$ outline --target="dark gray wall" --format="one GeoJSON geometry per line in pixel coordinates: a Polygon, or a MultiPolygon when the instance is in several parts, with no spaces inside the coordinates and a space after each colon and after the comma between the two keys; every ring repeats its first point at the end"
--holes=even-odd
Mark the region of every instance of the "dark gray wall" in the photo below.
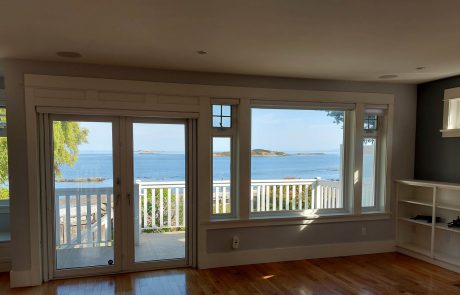
{"type": "Polygon", "coordinates": [[[444,90],[451,88],[460,87],[460,76],[450,78],[418,85],[417,116],[415,162],[414,175],[416,179],[439,181],[456,182],[460,183],[460,137],[450,138],[443,138],[440,130],[443,126],[443,106],[444,90]]]}

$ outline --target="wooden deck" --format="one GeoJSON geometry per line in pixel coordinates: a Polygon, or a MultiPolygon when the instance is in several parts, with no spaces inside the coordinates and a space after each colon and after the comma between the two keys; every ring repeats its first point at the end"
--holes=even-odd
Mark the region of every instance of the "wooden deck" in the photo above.
{"type": "MultiPolygon", "coordinates": [[[[135,253],[135,257],[136,261],[144,261],[159,260],[183,258],[185,254],[185,232],[171,232],[169,233],[142,233],[140,236],[140,243],[136,246],[135,253]]],[[[114,260],[113,247],[109,246],[102,247],[80,248],[61,249],[57,250],[57,268],[60,269],[93,266],[107,265],[109,259],[114,260]]]]}
{"type": "Polygon", "coordinates": [[[460,293],[460,288],[454,285],[460,283],[460,274],[455,273],[416,259],[397,253],[380,254],[307,260],[221,268],[204,270],[186,269],[155,271],[76,279],[58,280],[37,287],[12,290],[8,289],[9,279],[8,273],[0,274],[0,291],[1,295],[18,294],[36,295],[49,294],[83,294],[87,295],[98,294],[225,294],[365,294],[403,294],[407,295],[424,294],[454,295],[460,293]]]}

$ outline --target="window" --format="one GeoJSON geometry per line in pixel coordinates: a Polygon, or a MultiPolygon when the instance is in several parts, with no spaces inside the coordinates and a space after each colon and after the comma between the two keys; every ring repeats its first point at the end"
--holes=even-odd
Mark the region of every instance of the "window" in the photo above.
{"type": "Polygon", "coordinates": [[[447,89],[444,92],[444,99],[443,122],[442,137],[460,137],[460,87],[455,88],[447,89]]]}
{"type": "Polygon", "coordinates": [[[0,205],[2,204],[7,205],[9,198],[9,192],[8,171],[8,156],[7,133],[6,108],[1,106],[0,111],[0,205]]]}
{"type": "Polygon", "coordinates": [[[379,164],[380,137],[379,114],[371,110],[367,110],[364,116],[364,125],[363,150],[362,197],[362,207],[366,209],[376,209],[377,205],[377,191],[379,164]]]}
{"type": "Polygon", "coordinates": [[[231,128],[232,126],[231,117],[232,119],[232,110],[231,105],[213,105],[212,108],[212,126],[215,128],[231,128]]]}
{"type": "Polygon", "coordinates": [[[234,115],[236,109],[236,105],[228,104],[218,104],[212,104],[212,120],[211,124],[212,128],[212,178],[211,213],[215,218],[224,217],[222,218],[234,217],[235,207],[236,205],[234,195],[236,185],[234,180],[235,178],[235,166],[236,158],[234,154],[236,127],[234,115]]]}
{"type": "Polygon", "coordinates": [[[231,183],[231,176],[232,172],[231,165],[232,154],[231,149],[231,137],[213,137],[213,159],[212,163],[213,169],[213,208],[212,210],[213,214],[222,214],[231,213],[231,204],[230,197],[232,194],[231,183]]]}
{"type": "Polygon", "coordinates": [[[345,119],[347,111],[343,110],[302,109],[252,108],[251,145],[251,174],[250,211],[254,214],[266,213],[270,214],[277,213],[287,214],[302,211],[344,211],[346,202],[343,185],[345,119]]]}

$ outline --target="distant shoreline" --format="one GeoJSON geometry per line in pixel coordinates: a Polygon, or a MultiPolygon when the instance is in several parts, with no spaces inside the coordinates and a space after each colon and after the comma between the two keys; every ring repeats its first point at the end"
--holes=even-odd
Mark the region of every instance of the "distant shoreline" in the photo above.
{"type": "Polygon", "coordinates": [[[107,178],[99,177],[90,177],[86,178],[63,178],[59,179],[59,178],[54,181],[58,182],[69,182],[80,183],[99,182],[103,182],[108,179],[107,178]]]}
{"type": "MultiPolygon", "coordinates": [[[[291,154],[283,152],[267,150],[265,149],[253,149],[255,150],[251,150],[251,156],[256,157],[277,157],[297,155],[302,156],[311,156],[324,155],[327,153],[319,152],[303,152],[291,154]]],[[[212,154],[215,157],[228,157],[230,156],[230,152],[217,152],[212,154]]]]}

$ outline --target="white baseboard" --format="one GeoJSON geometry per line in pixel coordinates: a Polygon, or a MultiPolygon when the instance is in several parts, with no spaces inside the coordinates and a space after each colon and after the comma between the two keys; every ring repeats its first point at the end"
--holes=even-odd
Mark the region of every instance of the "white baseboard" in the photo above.
{"type": "Polygon", "coordinates": [[[438,266],[452,271],[455,272],[460,273],[460,267],[456,266],[452,264],[435,259],[426,256],[409,250],[398,247],[396,247],[396,251],[403,254],[410,256],[415,258],[438,266]]]}
{"type": "Polygon", "coordinates": [[[0,241],[0,272],[9,272],[11,269],[10,250],[10,247],[11,243],[2,241],[1,243],[0,241]]]}
{"type": "Polygon", "coordinates": [[[220,253],[215,253],[207,254],[199,258],[198,267],[201,269],[230,266],[273,262],[298,260],[320,258],[358,255],[389,252],[394,252],[396,248],[394,240],[386,240],[382,241],[356,242],[346,243],[326,244],[296,247],[292,247],[250,250],[235,250],[230,252],[220,253]]]}
{"type": "Polygon", "coordinates": [[[40,277],[40,272],[35,270],[23,270],[19,271],[11,270],[10,273],[10,286],[11,288],[20,287],[35,286],[39,285],[43,282],[42,281],[40,277]]]}

